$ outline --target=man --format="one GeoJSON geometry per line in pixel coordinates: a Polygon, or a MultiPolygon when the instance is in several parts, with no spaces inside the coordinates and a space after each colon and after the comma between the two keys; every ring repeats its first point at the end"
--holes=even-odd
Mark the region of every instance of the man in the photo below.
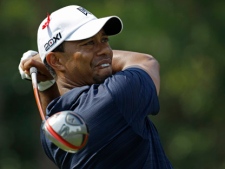
{"type": "Polygon", "coordinates": [[[63,151],[46,138],[41,130],[41,142],[47,156],[61,169],[108,169],[112,168],[119,169],[171,169],[172,167],[166,156],[162,147],[160,141],[157,131],[153,123],[149,120],[148,115],[156,115],[159,111],[159,107],[158,96],[160,87],[159,66],[158,62],[150,55],[140,53],[116,50],[112,50],[108,41],[108,36],[118,34],[122,29],[122,22],[118,17],[114,16],[98,19],[91,13],[82,7],[72,5],[60,9],[54,12],[41,23],[38,32],[38,45],[39,55],[32,57],[22,58],[19,68],[22,76],[29,75],[29,71],[30,67],[35,66],[39,72],[38,81],[48,81],[39,83],[39,88],[43,106],[46,110],[47,117],[64,110],[72,110],[81,116],[87,124],[89,131],[89,139],[87,145],[81,150],[74,154],[63,151]],[[52,75],[55,79],[56,83],[48,83],[52,79],[52,75]],[[45,66],[52,73],[50,75],[45,66]]]}

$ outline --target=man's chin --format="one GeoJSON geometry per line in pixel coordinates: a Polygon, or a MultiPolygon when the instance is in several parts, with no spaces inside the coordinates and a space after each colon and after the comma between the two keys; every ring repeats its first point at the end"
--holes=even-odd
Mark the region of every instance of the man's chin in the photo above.
{"type": "Polygon", "coordinates": [[[107,71],[109,72],[106,72],[99,74],[96,76],[94,78],[95,83],[99,84],[104,82],[105,80],[106,79],[112,75],[112,71],[107,71]]]}

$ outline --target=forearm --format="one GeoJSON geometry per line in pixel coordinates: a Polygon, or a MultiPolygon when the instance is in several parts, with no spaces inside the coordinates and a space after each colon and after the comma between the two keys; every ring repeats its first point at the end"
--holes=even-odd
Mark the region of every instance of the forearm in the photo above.
{"type": "Polygon", "coordinates": [[[136,52],[124,51],[117,50],[113,50],[113,60],[112,65],[113,73],[115,73],[123,70],[129,67],[138,67],[146,71],[152,79],[156,87],[157,92],[159,95],[160,85],[160,75],[159,73],[160,67],[158,62],[153,56],[146,54],[136,52]]]}
{"type": "Polygon", "coordinates": [[[59,93],[58,88],[56,83],[48,89],[44,91],[40,92],[39,90],[40,100],[41,98],[41,103],[43,110],[43,111],[45,114],[46,116],[46,109],[49,103],[54,99],[60,96],[59,93]]]}
{"type": "Polygon", "coordinates": [[[142,67],[144,62],[145,63],[151,61],[151,62],[156,61],[155,58],[150,55],[142,53],[127,51],[117,50],[113,50],[113,62],[112,64],[113,72],[117,72],[125,69],[132,66],[138,66],[142,67]]]}

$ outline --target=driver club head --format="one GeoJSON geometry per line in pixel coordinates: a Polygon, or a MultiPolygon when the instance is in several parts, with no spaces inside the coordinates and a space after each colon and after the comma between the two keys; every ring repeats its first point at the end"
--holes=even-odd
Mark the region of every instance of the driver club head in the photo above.
{"type": "Polygon", "coordinates": [[[82,118],[77,114],[72,111],[63,111],[58,113],[57,113],[48,118],[45,122],[44,120],[43,128],[42,128],[47,138],[50,140],[57,146],[63,150],[71,153],[75,153],[82,149],[86,144],[88,139],[88,130],[87,126],[82,118]]]}

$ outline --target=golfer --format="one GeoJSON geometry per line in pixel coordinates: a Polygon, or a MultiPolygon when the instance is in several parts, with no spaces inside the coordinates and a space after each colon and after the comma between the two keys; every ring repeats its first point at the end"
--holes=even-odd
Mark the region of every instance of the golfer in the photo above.
{"type": "MultiPolygon", "coordinates": [[[[40,25],[38,29],[38,55],[31,57],[22,58],[19,66],[22,77],[29,77],[29,69],[33,66],[38,68],[39,90],[43,106],[46,110],[46,116],[47,118],[58,112],[65,110],[72,110],[81,116],[87,125],[89,130],[89,138],[85,147],[76,153],[69,153],[55,146],[51,141],[47,139],[41,129],[41,142],[46,155],[61,169],[171,169],[172,166],[165,154],[157,131],[149,116],[158,114],[160,108],[158,98],[160,87],[159,65],[155,58],[150,55],[141,53],[117,50],[112,50],[109,44],[109,36],[115,35],[121,32],[123,27],[121,19],[116,16],[111,16],[97,19],[92,13],[80,6],[72,5],[59,9],[46,17],[40,25]]],[[[35,52],[28,54],[32,56],[35,52]]]]}

